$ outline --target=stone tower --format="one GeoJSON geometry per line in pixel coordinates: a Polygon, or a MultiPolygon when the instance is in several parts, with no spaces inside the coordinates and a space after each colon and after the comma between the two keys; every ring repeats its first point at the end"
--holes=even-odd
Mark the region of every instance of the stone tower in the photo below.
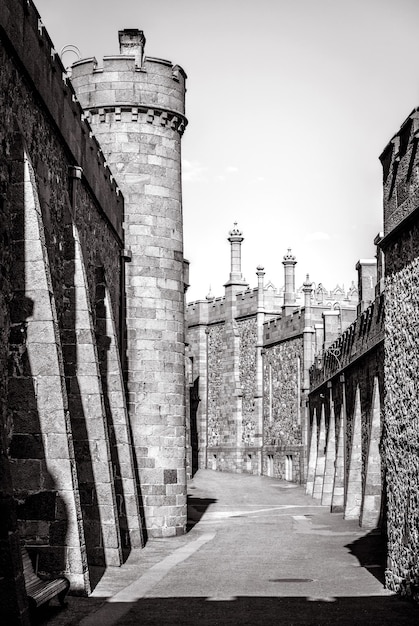
{"type": "Polygon", "coordinates": [[[181,175],[181,138],[187,122],[184,113],[186,75],[182,68],[168,61],[144,56],[145,37],[141,30],[131,29],[119,32],[120,55],[103,57],[103,68],[98,68],[96,58],[80,60],[72,67],[72,83],[112,172],[125,197],[125,254],[128,261],[125,266],[126,305],[126,329],[121,329],[122,350],[128,391],[128,404],[134,450],[148,535],[157,537],[183,534],[186,522],[185,422],[184,319],[184,274],[181,175]]]}

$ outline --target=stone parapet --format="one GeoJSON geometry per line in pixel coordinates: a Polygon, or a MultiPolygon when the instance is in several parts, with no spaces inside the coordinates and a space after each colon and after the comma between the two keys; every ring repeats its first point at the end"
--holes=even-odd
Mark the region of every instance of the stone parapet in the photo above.
{"type": "Polygon", "coordinates": [[[384,238],[386,237],[417,209],[419,201],[419,180],[416,173],[419,159],[417,148],[419,137],[419,109],[415,108],[402,125],[400,129],[392,138],[383,151],[380,157],[383,169],[384,238]]]}
{"type": "MultiPolygon", "coordinates": [[[[225,319],[225,297],[214,297],[210,296],[205,300],[199,300],[188,303],[186,313],[188,326],[191,327],[198,324],[207,323],[216,323],[225,319]]],[[[256,315],[258,306],[258,288],[249,288],[235,294],[235,309],[237,318],[256,315]]],[[[277,315],[281,308],[283,300],[283,295],[267,287],[264,291],[265,313],[269,317],[277,315]]]]}
{"type": "Polygon", "coordinates": [[[168,123],[173,123],[173,117],[177,115],[184,126],[186,125],[184,96],[186,75],[181,67],[165,60],[146,57],[140,68],[136,63],[135,55],[104,56],[103,67],[98,67],[95,58],[80,60],[72,65],[72,80],[76,84],[79,97],[85,109],[126,106],[133,105],[146,113],[150,109],[150,115],[155,115],[154,111],[158,112],[161,118],[160,123],[167,123],[165,113],[171,113],[171,119],[168,123]]]}
{"type": "Polygon", "coordinates": [[[384,294],[381,294],[342,334],[326,351],[322,356],[318,356],[310,372],[310,386],[311,390],[321,386],[329,379],[336,375],[384,340],[384,294]]]}
{"type": "Polygon", "coordinates": [[[301,310],[299,309],[284,317],[280,316],[267,321],[264,325],[264,346],[269,345],[282,340],[287,337],[302,335],[304,327],[304,316],[301,310]]]}

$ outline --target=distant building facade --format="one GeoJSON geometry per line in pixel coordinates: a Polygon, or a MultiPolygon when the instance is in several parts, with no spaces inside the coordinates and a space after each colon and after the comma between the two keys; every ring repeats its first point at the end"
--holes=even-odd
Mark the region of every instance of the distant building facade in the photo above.
{"type": "Polygon", "coordinates": [[[272,283],[264,284],[264,267],[257,267],[258,286],[250,290],[241,273],[241,248],[244,237],[236,224],[228,238],[231,248],[231,265],[229,279],[225,285],[225,296],[216,298],[209,294],[206,299],[188,304],[187,312],[187,354],[191,360],[191,462],[194,468],[205,467],[226,471],[255,473],[304,482],[306,469],[307,401],[309,386],[308,371],[314,360],[355,319],[359,290],[353,285],[346,293],[340,286],[329,292],[319,283],[316,287],[308,278],[297,290],[295,279],[296,259],[289,250],[283,259],[284,273],[284,287],[278,290],[272,283]]]}

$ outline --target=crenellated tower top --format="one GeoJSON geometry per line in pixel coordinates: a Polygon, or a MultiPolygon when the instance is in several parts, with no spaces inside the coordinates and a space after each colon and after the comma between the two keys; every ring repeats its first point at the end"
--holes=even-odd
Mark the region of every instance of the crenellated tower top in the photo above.
{"type": "Polygon", "coordinates": [[[146,39],[143,31],[138,29],[126,29],[118,32],[120,55],[103,56],[103,66],[99,67],[95,57],[78,60],[72,66],[72,81],[78,94],[78,98],[92,123],[143,122],[176,131],[182,135],[187,124],[185,113],[186,74],[182,68],[164,59],[148,57],[144,54],[146,39]]]}

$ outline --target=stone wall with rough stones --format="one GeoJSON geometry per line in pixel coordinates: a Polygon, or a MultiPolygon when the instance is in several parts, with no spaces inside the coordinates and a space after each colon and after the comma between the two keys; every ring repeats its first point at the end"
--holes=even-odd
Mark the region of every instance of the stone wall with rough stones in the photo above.
{"type": "Polygon", "coordinates": [[[256,358],[257,328],[256,317],[238,321],[238,329],[240,341],[239,375],[242,397],[242,431],[241,435],[243,444],[251,446],[255,444],[255,435],[258,427],[255,416],[255,398],[257,393],[256,382],[256,358]]]}
{"type": "Polygon", "coordinates": [[[419,186],[418,165],[419,112],[416,108],[408,117],[384,150],[380,158],[383,166],[384,238],[380,244],[385,256],[386,315],[384,345],[384,381],[385,387],[383,439],[382,445],[386,482],[387,508],[387,545],[388,551],[386,577],[386,584],[389,589],[419,599],[419,516],[418,509],[419,487],[419,468],[418,463],[419,435],[417,390],[418,378],[418,350],[419,254],[418,238],[419,234],[418,201],[419,186]]]}
{"type": "Polygon", "coordinates": [[[294,480],[298,482],[303,478],[300,469],[302,435],[300,414],[302,369],[303,357],[303,341],[301,335],[264,348],[263,367],[264,398],[263,415],[264,455],[264,473],[283,479],[294,480]],[[285,461],[287,457],[290,468],[286,468],[285,461]]]}
{"type": "Polygon", "coordinates": [[[418,526],[419,468],[419,433],[417,389],[418,356],[416,347],[418,340],[419,320],[418,313],[419,291],[419,248],[417,244],[419,232],[419,224],[415,223],[396,243],[385,250],[388,267],[386,282],[387,297],[385,347],[385,379],[386,385],[385,408],[385,426],[383,445],[386,473],[388,509],[388,557],[386,581],[390,589],[418,597],[419,589],[419,535],[418,526]]]}
{"type": "MultiPolygon", "coordinates": [[[[234,438],[235,432],[229,433],[221,419],[221,406],[226,400],[222,394],[222,383],[223,363],[225,340],[225,329],[224,324],[211,326],[208,330],[208,399],[207,443],[209,448],[214,448],[219,446],[221,442],[222,433],[226,432],[226,437],[229,434],[234,438]]],[[[223,442],[232,445],[228,440],[223,442]]]]}
{"type": "MultiPolygon", "coordinates": [[[[13,264],[12,231],[12,212],[7,210],[6,195],[11,182],[11,168],[5,159],[0,159],[0,237],[2,244],[0,248],[0,317],[1,321],[0,342],[0,506],[0,575],[3,579],[0,594],[0,601],[5,619],[20,619],[22,623],[30,623],[25,600],[24,582],[21,568],[15,566],[19,561],[20,539],[18,532],[17,511],[17,502],[14,496],[11,469],[11,461],[8,452],[13,431],[13,423],[7,405],[9,378],[8,348],[11,322],[10,315],[10,305],[13,295],[13,288],[11,272],[13,264]]],[[[2,49],[0,63],[0,73],[6,67],[7,59],[2,49]]],[[[1,126],[1,144],[10,152],[3,128],[1,126]]]]}
{"type": "Polygon", "coordinates": [[[256,375],[256,317],[239,320],[234,324],[234,330],[228,334],[229,323],[209,325],[207,335],[207,419],[206,423],[207,435],[207,467],[224,471],[243,471],[251,473],[258,473],[258,453],[255,444],[255,434],[258,428],[255,417],[256,375]],[[230,379],[231,367],[227,366],[231,360],[231,342],[237,342],[238,354],[237,377],[235,391],[230,379]],[[241,418],[239,422],[233,417],[238,405],[241,418]]]}
{"type": "Polygon", "coordinates": [[[419,467],[418,463],[419,435],[417,390],[418,380],[418,327],[419,277],[418,160],[417,146],[419,123],[418,111],[414,110],[388,145],[381,156],[384,179],[384,240],[380,243],[385,256],[386,317],[384,347],[384,377],[385,385],[384,428],[382,445],[386,477],[387,505],[388,553],[386,576],[386,584],[391,590],[419,599],[419,516],[418,512],[419,484],[419,467]]]}
{"type": "Polygon", "coordinates": [[[142,497],[148,534],[152,536],[170,536],[186,532],[186,483],[185,450],[186,419],[185,390],[184,275],[181,181],[181,138],[187,122],[185,116],[185,74],[182,68],[165,60],[148,57],[144,55],[145,38],[141,30],[132,29],[119,32],[120,54],[104,57],[102,68],[94,58],[77,61],[72,68],[72,81],[80,101],[125,198],[125,244],[132,258],[126,266],[126,321],[127,347],[124,364],[128,390],[128,402],[136,460],[142,488],[142,497]]]}
{"type": "Polygon", "coordinates": [[[301,428],[297,418],[299,409],[302,351],[303,346],[301,336],[266,348],[264,354],[264,441],[266,445],[297,445],[301,440],[301,428]]]}

